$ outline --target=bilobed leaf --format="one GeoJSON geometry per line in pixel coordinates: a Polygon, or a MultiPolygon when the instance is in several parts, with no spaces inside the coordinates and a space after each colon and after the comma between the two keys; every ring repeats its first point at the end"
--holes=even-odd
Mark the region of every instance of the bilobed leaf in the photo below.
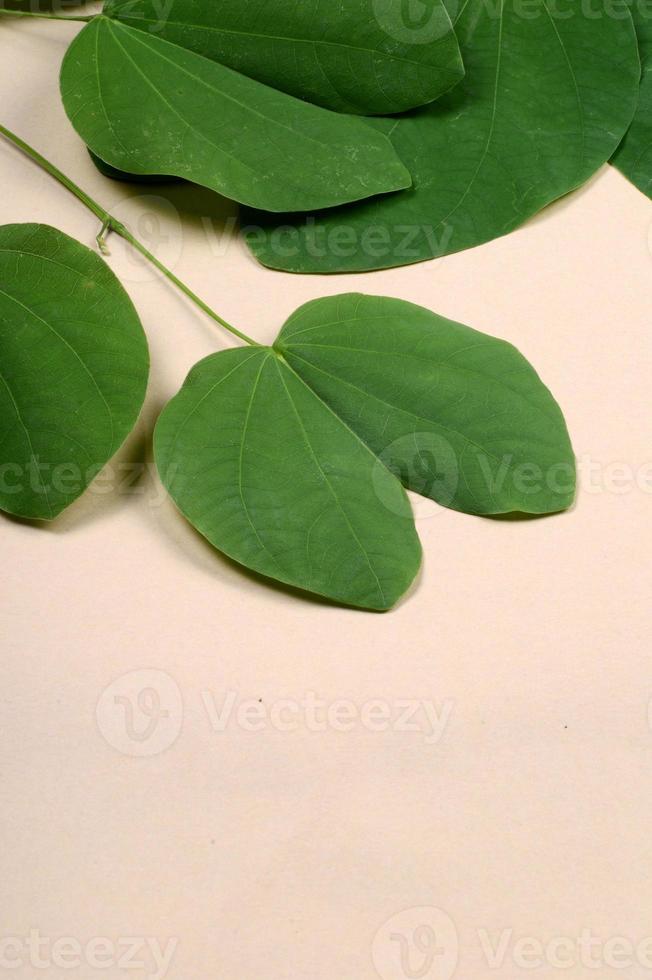
{"type": "Polygon", "coordinates": [[[403,0],[340,0],[335,8],[322,0],[219,0],[175,0],[170,12],[162,9],[159,0],[108,0],[104,7],[105,15],[199,53],[282,91],[335,111],[373,115],[395,113],[428,103],[454,86],[464,74],[459,48],[448,14],[442,0],[425,0],[419,4],[418,17],[412,22],[403,0]]]}
{"type": "Polygon", "coordinates": [[[268,87],[204,57],[155,36],[100,16],[87,25],[68,49],[61,71],[61,91],[65,108],[75,128],[90,149],[110,166],[129,173],[174,175],[203,185],[232,199],[272,211],[330,206],[409,186],[410,177],[384,134],[373,133],[362,120],[316,107],[268,87]]]}
{"type": "Polygon", "coordinates": [[[306,303],[288,320],[273,348],[253,347],[218,353],[199,363],[161,415],[155,432],[155,456],[162,480],[182,513],[213,545],[242,564],[273,579],[355,606],[387,610],[405,592],[419,568],[420,549],[409,507],[400,483],[451,507],[482,515],[518,510],[541,514],[568,508],[573,498],[575,463],[560,408],[527,362],[512,346],[405,302],[386,298],[347,294],[306,303]]]}
{"type": "Polygon", "coordinates": [[[0,226],[0,475],[0,510],[30,519],[52,519],[78,497],[120,446],[136,422],[145,395],[149,366],[147,344],[137,313],[119,281],[96,254],[58,230],[41,224],[0,226]]]}
{"type": "Polygon", "coordinates": [[[630,9],[633,17],[638,39],[642,68],[638,106],[632,124],[612,160],[613,164],[646,195],[652,198],[652,10],[641,0],[631,0],[630,9]]]}
{"type": "Polygon", "coordinates": [[[248,244],[258,259],[269,267],[299,272],[359,271],[407,264],[472,247],[513,230],[550,202],[580,185],[611,156],[630,123],[636,104],[640,68],[633,25],[624,4],[588,17],[582,0],[532,0],[525,5],[519,0],[469,0],[461,5],[456,27],[466,70],[464,82],[431,106],[394,120],[377,120],[376,125],[388,133],[414,181],[407,191],[309,217],[247,214],[242,222],[249,227],[248,244]]]}

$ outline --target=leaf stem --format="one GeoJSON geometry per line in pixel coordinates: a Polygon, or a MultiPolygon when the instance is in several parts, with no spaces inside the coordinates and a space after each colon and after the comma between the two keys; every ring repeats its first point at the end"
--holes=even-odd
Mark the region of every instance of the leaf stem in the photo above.
{"type": "Polygon", "coordinates": [[[89,22],[94,19],[98,15],[60,15],[48,12],[36,12],[16,10],[12,10],[0,7],[0,15],[5,15],[15,17],[25,17],[54,20],[73,22],[89,22]]]}
{"type": "Polygon", "coordinates": [[[0,134],[20,149],[44,170],[65,187],[102,222],[102,228],[97,238],[98,246],[103,254],[107,254],[105,235],[110,232],[115,232],[127,242],[152,264],[200,309],[221,326],[240,339],[252,346],[260,346],[257,342],[227,322],[214,311],[169,269],[162,263],[137,239],[133,236],[126,226],[113,217],[106,209],[92,198],[81,188],[41,154],[10,130],[0,124],[0,134]]]}

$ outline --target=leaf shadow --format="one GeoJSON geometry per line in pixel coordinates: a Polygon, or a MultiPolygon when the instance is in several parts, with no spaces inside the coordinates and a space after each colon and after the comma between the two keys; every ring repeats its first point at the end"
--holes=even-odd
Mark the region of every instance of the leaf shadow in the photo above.
{"type": "MultiPolygon", "coordinates": [[[[170,211],[176,214],[182,224],[178,232],[197,235],[205,239],[214,258],[222,258],[232,241],[239,241],[238,228],[239,204],[209,189],[176,177],[145,177],[141,179],[116,179],[104,175],[105,180],[119,187],[126,201],[139,198],[146,199],[148,215],[159,219],[161,226],[170,221],[170,211]]],[[[89,159],[89,165],[95,170],[95,166],[89,159]]]]}
{"type": "Polygon", "coordinates": [[[608,172],[609,163],[607,162],[578,187],[570,190],[565,194],[549,203],[529,218],[522,227],[534,226],[558,215],[575,205],[578,200],[590,193],[597,183],[608,172]]]}
{"type": "Polygon", "coordinates": [[[138,495],[148,474],[148,460],[151,437],[140,427],[132,433],[83,493],[52,521],[29,519],[3,512],[1,516],[10,523],[33,529],[43,534],[62,535],[78,530],[109,516],[124,504],[124,496],[138,495]]]}
{"type": "MultiPolygon", "coordinates": [[[[158,521],[162,531],[173,548],[182,559],[191,561],[197,570],[220,578],[224,583],[227,578],[243,577],[248,581],[276,594],[287,596],[310,606],[346,610],[373,615],[382,614],[385,610],[366,609],[341,602],[280,582],[246,567],[217,549],[195,528],[190,524],[161,486],[161,491],[164,495],[159,508],[158,521]]],[[[418,587],[422,574],[421,569],[409,590],[392,609],[397,609],[409,598],[418,587]]]]}
{"type": "Polygon", "coordinates": [[[495,522],[514,523],[541,521],[557,517],[561,515],[575,510],[576,505],[575,503],[570,507],[561,510],[544,513],[528,513],[516,511],[500,514],[478,515],[484,519],[495,522]]]}

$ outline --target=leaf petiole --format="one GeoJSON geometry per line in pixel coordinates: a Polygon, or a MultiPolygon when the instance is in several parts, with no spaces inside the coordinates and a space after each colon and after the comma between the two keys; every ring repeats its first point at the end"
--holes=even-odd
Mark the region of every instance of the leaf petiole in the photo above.
{"type": "Polygon", "coordinates": [[[227,322],[213,310],[170,270],[165,266],[137,239],[129,231],[127,227],[116,219],[104,208],[46,158],[10,130],[0,124],[0,134],[21,150],[43,169],[65,187],[102,222],[102,228],[97,237],[97,244],[103,255],[109,254],[106,244],[106,235],[111,232],[118,234],[151,263],[200,309],[212,319],[235,336],[252,346],[260,346],[260,344],[227,322]]]}

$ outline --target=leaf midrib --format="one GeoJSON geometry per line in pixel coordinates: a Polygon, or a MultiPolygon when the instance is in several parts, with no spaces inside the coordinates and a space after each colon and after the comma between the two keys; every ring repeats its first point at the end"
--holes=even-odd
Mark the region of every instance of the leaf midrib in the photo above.
{"type": "MultiPolygon", "coordinates": [[[[399,62],[422,68],[444,72],[455,75],[460,74],[459,69],[455,69],[397,56],[371,48],[339,42],[298,37],[289,37],[234,30],[193,23],[185,23],[168,20],[165,24],[184,28],[189,27],[217,34],[224,34],[236,36],[250,37],[263,40],[297,42],[318,47],[323,46],[336,47],[376,55],[389,62],[399,62]]],[[[122,23],[139,23],[152,24],[157,21],[143,17],[118,17],[107,15],[107,18],[122,23]]],[[[451,38],[452,32],[437,39],[441,43],[451,38]]]]}
{"type": "MultiPolygon", "coordinates": [[[[153,45],[149,45],[138,37],[138,31],[133,34],[127,34],[132,40],[160,59],[211,91],[217,93],[220,97],[232,102],[251,114],[259,117],[267,123],[286,131],[296,138],[303,138],[321,147],[331,147],[332,143],[318,139],[302,130],[298,130],[282,123],[278,119],[267,115],[253,108],[251,104],[244,103],[192,72],[184,66],[167,57],[153,45]]],[[[113,38],[125,55],[137,69],[153,90],[177,116],[182,119],[193,132],[198,132],[164,96],[161,92],[139,67],[117,38],[113,24],[124,31],[129,32],[129,28],[106,17],[98,18],[106,22],[113,38]]],[[[209,63],[217,65],[227,72],[232,72],[236,75],[241,74],[226,66],[207,58],[203,59],[209,63]]],[[[291,98],[300,105],[306,106],[309,104],[289,95],[285,97],[291,98]]],[[[202,134],[197,133],[210,143],[223,152],[223,148],[215,144],[202,134]]],[[[313,106],[316,111],[329,112],[317,106],[313,106]]],[[[163,44],[171,43],[161,39],[163,44]]],[[[245,164],[253,173],[253,168],[245,164]]],[[[186,53],[187,49],[179,48],[186,53]]],[[[176,48],[180,45],[171,45],[176,48]]],[[[242,78],[248,78],[242,74],[242,78]]],[[[241,162],[240,158],[234,158],[241,162]]],[[[195,55],[200,58],[204,56],[195,55]]]]}
{"type": "Polygon", "coordinates": [[[107,400],[91,370],[76,349],[46,320],[16,297],[0,288],[0,294],[12,301],[41,323],[64,344],[77,359],[90,379],[105,406],[108,416],[110,427],[110,446],[109,457],[114,454],[115,430],[113,414],[107,400]]]}
{"type": "MultiPolygon", "coordinates": [[[[369,554],[360,540],[335,490],[323,469],[309,439],[301,418],[283,377],[281,365],[281,359],[284,367],[302,382],[319,402],[335,415],[343,426],[351,431],[344,421],[332,409],[291,367],[284,358],[282,359],[278,355],[274,358],[280,379],[311,455],[316,466],[338,507],[357,545],[360,550],[375,581],[383,605],[387,605],[387,600],[379,578],[372,564],[369,554]]],[[[370,453],[371,451],[360,437],[355,436],[370,453]]]]}
{"type": "Polygon", "coordinates": [[[17,419],[25,434],[28,444],[32,460],[36,465],[36,471],[43,490],[50,518],[54,517],[54,511],[49,496],[48,490],[41,474],[37,456],[34,449],[30,433],[22,417],[17,401],[9,384],[5,378],[0,372],[0,379],[3,383],[13,404],[17,419]]]}

